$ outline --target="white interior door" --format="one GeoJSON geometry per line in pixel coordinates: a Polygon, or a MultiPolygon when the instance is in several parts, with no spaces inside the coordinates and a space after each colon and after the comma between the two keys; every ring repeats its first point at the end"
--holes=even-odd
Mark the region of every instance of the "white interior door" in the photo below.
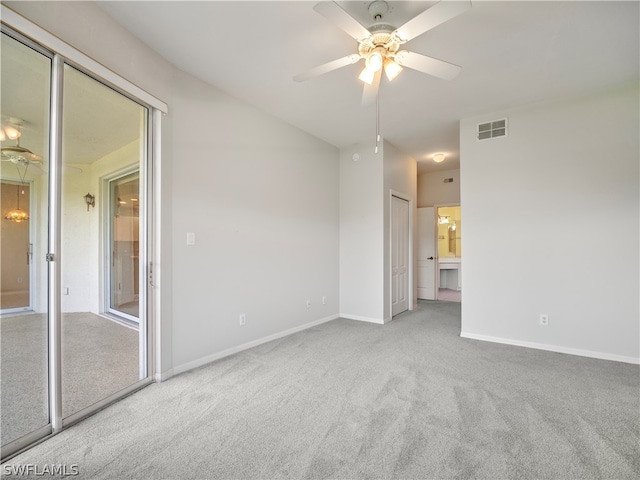
{"type": "Polygon", "coordinates": [[[417,291],[419,299],[436,300],[436,277],[437,263],[435,233],[435,207],[426,207],[424,208],[418,208],[418,235],[419,239],[418,256],[418,282],[417,291]]]}
{"type": "Polygon", "coordinates": [[[409,238],[409,202],[397,197],[392,197],[391,232],[391,256],[392,260],[391,271],[392,311],[392,317],[407,310],[408,306],[409,238]]]}

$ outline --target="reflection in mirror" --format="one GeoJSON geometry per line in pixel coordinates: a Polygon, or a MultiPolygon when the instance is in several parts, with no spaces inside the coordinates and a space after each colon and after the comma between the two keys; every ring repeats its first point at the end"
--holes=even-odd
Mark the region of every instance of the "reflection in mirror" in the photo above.
{"type": "Polygon", "coordinates": [[[48,205],[48,121],[51,60],[2,32],[0,50],[1,59],[0,80],[1,113],[0,126],[1,156],[0,169],[0,223],[1,231],[0,254],[1,269],[0,292],[0,362],[1,366],[0,385],[1,444],[6,445],[49,424],[48,346],[47,267],[44,256],[47,251],[48,205]]]}
{"type": "Polygon", "coordinates": [[[147,110],[137,103],[72,67],[65,65],[64,76],[62,163],[76,170],[62,176],[62,278],[63,286],[62,309],[62,414],[65,418],[119,392],[145,377],[140,323],[146,320],[140,316],[140,264],[141,260],[139,243],[141,199],[140,192],[140,167],[145,156],[147,110]],[[95,198],[94,207],[85,201],[87,193],[95,198]]]}
{"type": "Polygon", "coordinates": [[[447,207],[438,207],[438,254],[439,258],[453,257],[457,258],[461,257],[461,237],[462,233],[461,214],[460,206],[449,206],[447,207]]]}

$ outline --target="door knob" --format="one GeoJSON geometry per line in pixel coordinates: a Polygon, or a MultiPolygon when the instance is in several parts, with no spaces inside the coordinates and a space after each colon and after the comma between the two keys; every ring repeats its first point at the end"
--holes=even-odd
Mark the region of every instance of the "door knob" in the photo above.
{"type": "Polygon", "coordinates": [[[427,260],[432,260],[435,258],[432,256],[430,257],[428,257],[427,260]]]}

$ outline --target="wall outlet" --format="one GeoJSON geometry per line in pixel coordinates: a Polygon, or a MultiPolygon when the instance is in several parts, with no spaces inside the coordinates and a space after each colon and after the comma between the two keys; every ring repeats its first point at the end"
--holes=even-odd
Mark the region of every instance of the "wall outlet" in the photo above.
{"type": "Polygon", "coordinates": [[[540,314],[539,317],[539,322],[541,326],[548,326],[549,322],[549,318],[548,314],[540,314]]]}
{"type": "Polygon", "coordinates": [[[239,325],[243,326],[244,325],[246,324],[246,314],[240,314],[239,317],[239,325]]]}
{"type": "Polygon", "coordinates": [[[326,305],[326,296],[323,296],[322,299],[322,305],[326,305]]]}
{"type": "Polygon", "coordinates": [[[311,307],[311,301],[308,299],[306,302],[306,307],[309,308],[311,307]]]}

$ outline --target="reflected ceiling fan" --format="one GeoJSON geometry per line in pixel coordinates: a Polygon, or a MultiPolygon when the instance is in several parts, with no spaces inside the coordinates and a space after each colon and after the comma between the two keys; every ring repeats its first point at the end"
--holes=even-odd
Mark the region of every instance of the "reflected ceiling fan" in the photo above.
{"type": "MultiPolygon", "coordinates": [[[[25,167],[25,173],[20,175],[26,175],[26,171],[29,170],[35,174],[40,175],[47,173],[41,167],[43,163],[41,156],[34,153],[30,150],[20,145],[20,138],[22,134],[21,129],[22,123],[17,123],[16,126],[10,125],[0,127],[0,139],[3,143],[7,140],[15,140],[16,144],[12,146],[2,146],[0,149],[0,161],[13,163],[20,172],[19,167],[25,167]]],[[[63,171],[71,173],[82,173],[81,168],[65,165],[63,165],[63,171]]]]}
{"type": "Polygon", "coordinates": [[[329,20],[352,37],[358,42],[358,52],[318,66],[293,77],[295,81],[301,82],[324,74],[345,66],[357,63],[361,59],[365,59],[365,66],[358,78],[365,83],[362,101],[363,106],[375,102],[383,69],[390,82],[397,77],[404,67],[416,70],[439,78],[451,80],[462,70],[460,66],[420,54],[400,49],[405,43],[435,27],[463,13],[471,7],[471,1],[441,1],[410,20],[398,28],[385,22],[384,17],[389,11],[389,4],[382,0],[375,0],[369,5],[368,10],[373,20],[373,24],[366,28],[334,2],[322,2],[315,5],[314,10],[329,20]]]}

